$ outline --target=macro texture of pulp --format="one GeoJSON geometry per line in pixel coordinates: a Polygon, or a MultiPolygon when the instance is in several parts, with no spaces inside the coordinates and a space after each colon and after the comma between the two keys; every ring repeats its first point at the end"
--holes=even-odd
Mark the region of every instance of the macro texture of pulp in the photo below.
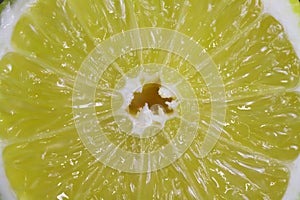
{"type": "Polygon", "coordinates": [[[296,91],[299,84],[299,43],[294,42],[293,29],[278,18],[269,14],[269,1],[247,0],[236,1],[182,0],[169,1],[46,0],[40,1],[17,2],[13,8],[2,11],[0,34],[0,148],[2,148],[0,177],[7,176],[7,184],[13,190],[5,193],[5,198],[32,199],[282,199],[290,183],[294,160],[299,159],[300,147],[300,94],[296,91]],[[142,96],[143,104],[132,108],[135,97],[142,94],[146,86],[156,86],[148,92],[157,96],[155,101],[148,95],[142,96]]]}

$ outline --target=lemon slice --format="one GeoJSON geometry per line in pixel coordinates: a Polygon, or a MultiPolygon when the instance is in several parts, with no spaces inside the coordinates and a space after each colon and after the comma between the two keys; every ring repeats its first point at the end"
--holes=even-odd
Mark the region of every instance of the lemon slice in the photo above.
{"type": "Polygon", "coordinates": [[[299,94],[300,62],[300,6],[298,1],[245,0],[239,1],[230,0],[214,1],[209,0],[161,1],[123,1],[27,0],[1,3],[0,46],[0,175],[1,180],[0,199],[220,199],[300,199],[300,167],[300,98],[299,94]]]}

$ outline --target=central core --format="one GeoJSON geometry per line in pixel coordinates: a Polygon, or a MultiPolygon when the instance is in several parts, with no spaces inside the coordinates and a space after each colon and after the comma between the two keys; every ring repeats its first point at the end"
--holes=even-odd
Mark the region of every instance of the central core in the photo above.
{"type": "Polygon", "coordinates": [[[148,105],[148,108],[154,113],[158,112],[158,108],[162,108],[165,113],[170,114],[168,113],[173,113],[173,109],[169,107],[168,103],[170,103],[175,99],[172,97],[162,97],[164,96],[160,94],[161,85],[157,83],[149,83],[144,85],[141,92],[134,92],[132,101],[131,102],[128,108],[129,108],[129,113],[133,115],[136,115],[144,106],[148,105]]]}

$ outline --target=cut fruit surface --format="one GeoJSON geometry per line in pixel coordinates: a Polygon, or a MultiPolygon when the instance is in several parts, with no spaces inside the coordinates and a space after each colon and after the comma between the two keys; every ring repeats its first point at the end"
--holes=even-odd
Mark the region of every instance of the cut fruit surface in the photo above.
{"type": "Polygon", "coordinates": [[[89,0],[84,1],[66,0],[18,0],[13,3],[6,2],[1,14],[0,29],[0,199],[126,199],[300,199],[300,96],[299,92],[300,66],[300,6],[298,1],[273,0],[221,0],[129,1],[89,0]]]}
{"type": "Polygon", "coordinates": [[[171,110],[173,109],[168,107],[168,103],[170,103],[174,100],[172,96],[170,94],[169,98],[168,95],[165,97],[159,93],[162,91],[162,86],[158,83],[149,83],[144,85],[141,92],[134,92],[132,101],[131,102],[129,106],[129,112],[134,115],[136,115],[143,107],[148,106],[148,108],[153,108],[154,112],[158,113],[161,108],[163,110],[162,111],[166,113],[170,113],[174,110],[171,110]]]}

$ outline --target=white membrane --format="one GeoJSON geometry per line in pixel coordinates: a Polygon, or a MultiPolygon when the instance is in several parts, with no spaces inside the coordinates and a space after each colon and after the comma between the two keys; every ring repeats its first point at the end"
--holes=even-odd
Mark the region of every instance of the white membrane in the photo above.
{"type": "MultiPolygon", "coordinates": [[[[264,7],[264,12],[268,13],[278,20],[282,24],[289,39],[294,48],[295,51],[300,59],[300,16],[293,12],[292,6],[288,0],[262,0],[264,7]]],[[[291,171],[289,184],[283,200],[291,200],[300,199],[300,155],[290,166],[291,171]]],[[[300,92],[300,85],[294,90],[300,92]]]]}
{"type": "MultiPolygon", "coordinates": [[[[20,18],[28,8],[34,4],[37,0],[20,0],[18,1],[12,5],[8,4],[5,9],[4,9],[0,15],[0,20],[1,18],[0,25],[0,59],[8,52],[13,51],[10,43],[13,31],[16,24],[20,18]]],[[[0,140],[0,200],[13,200],[17,199],[16,196],[10,187],[7,177],[6,178],[3,162],[2,153],[5,146],[0,140]]]]}
{"type": "MultiPolygon", "coordinates": [[[[283,25],[288,36],[299,58],[300,58],[300,18],[297,14],[293,14],[292,7],[288,2],[288,0],[262,0],[264,7],[264,11],[271,14],[273,16],[283,25]]],[[[1,14],[0,19],[0,59],[8,52],[13,51],[10,43],[13,30],[16,24],[20,18],[23,13],[33,4],[38,0],[18,0],[13,6],[9,5],[6,8],[1,14]]],[[[291,200],[299,198],[300,192],[300,155],[290,166],[291,172],[291,176],[289,186],[283,199],[286,200],[291,200]]],[[[0,199],[7,200],[17,199],[10,187],[3,167],[2,152],[5,146],[0,140],[0,199]]],[[[296,90],[300,92],[300,85],[296,90]]]]}
{"type": "Polygon", "coordinates": [[[0,59],[8,52],[12,51],[11,43],[11,39],[14,28],[16,24],[20,18],[28,8],[34,4],[37,0],[20,0],[18,1],[12,5],[8,4],[7,6],[2,12],[0,16],[1,21],[0,22],[0,59]]]}
{"type": "Polygon", "coordinates": [[[300,16],[293,12],[293,10],[292,6],[289,2],[289,0],[275,0],[277,1],[271,0],[262,0],[262,1],[264,5],[264,10],[267,14],[268,13],[278,20],[283,26],[287,35],[295,50],[299,58],[300,58],[300,16]]]}

